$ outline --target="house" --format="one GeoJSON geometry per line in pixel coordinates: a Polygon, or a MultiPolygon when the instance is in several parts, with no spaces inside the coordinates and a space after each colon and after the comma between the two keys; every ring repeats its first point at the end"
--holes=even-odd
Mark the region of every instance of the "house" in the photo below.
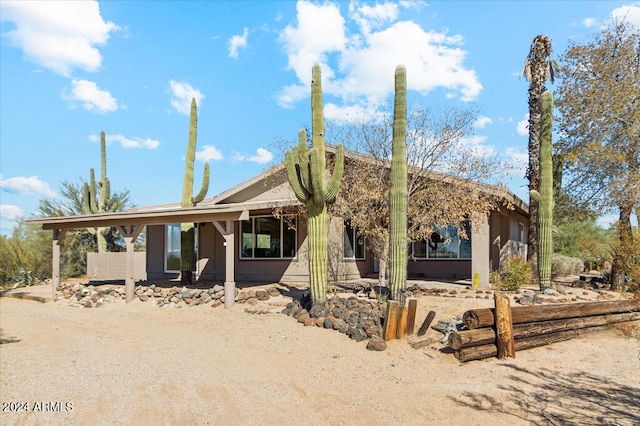
{"type": "MultiPolygon", "coordinates": [[[[53,272],[54,290],[59,282],[59,245],[67,229],[104,226],[118,226],[128,246],[125,256],[127,299],[133,298],[136,264],[133,243],[142,230],[146,227],[146,280],[176,279],[180,272],[180,222],[193,222],[196,226],[196,279],[224,281],[227,294],[233,294],[236,282],[308,282],[308,256],[306,222],[293,215],[282,214],[274,216],[274,211],[300,205],[288,183],[284,166],[280,164],[192,208],[181,208],[180,203],[131,209],[126,212],[83,216],[36,219],[28,221],[54,231],[53,248],[53,272]]],[[[517,254],[526,257],[526,231],[528,224],[528,205],[503,187],[481,185],[482,189],[503,201],[486,218],[485,223],[475,224],[469,240],[459,237],[453,227],[447,239],[439,244],[415,243],[411,246],[412,259],[408,264],[408,275],[416,277],[470,279],[475,273],[479,274],[481,286],[488,286],[490,271],[498,269],[507,258],[517,254]]],[[[363,238],[343,218],[331,217],[329,231],[329,279],[335,281],[352,280],[377,273],[377,265],[363,238]]],[[[233,305],[233,298],[229,296],[227,307],[233,305]]]]}

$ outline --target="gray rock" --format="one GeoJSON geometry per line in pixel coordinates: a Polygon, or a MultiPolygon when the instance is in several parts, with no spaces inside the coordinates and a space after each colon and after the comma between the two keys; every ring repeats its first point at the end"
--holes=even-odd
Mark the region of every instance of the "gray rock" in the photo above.
{"type": "Polygon", "coordinates": [[[366,338],[366,334],[363,330],[359,328],[355,328],[349,333],[349,337],[357,342],[359,342],[365,339],[366,338]]]}
{"type": "Polygon", "coordinates": [[[256,290],[256,298],[261,301],[265,301],[270,299],[270,297],[269,293],[265,290],[260,289],[262,290],[256,290]]]}

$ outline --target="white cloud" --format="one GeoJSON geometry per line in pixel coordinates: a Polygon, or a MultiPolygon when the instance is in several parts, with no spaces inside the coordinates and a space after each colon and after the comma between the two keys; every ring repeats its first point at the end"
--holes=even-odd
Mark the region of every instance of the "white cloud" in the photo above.
{"type": "Polygon", "coordinates": [[[486,125],[494,123],[492,122],[494,121],[490,118],[485,116],[480,116],[476,121],[473,126],[474,128],[479,129],[486,127],[486,125]]]}
{"type": "Polygon", "coordinates": [[[98,1],[50,1],[46,2],[24,1],[0,1],[2,21],[12,21],[16,27],[2,34],[15,46],[21,49],[29,61],[48,68],[61,75],[69,76],[72,70],[76,68],[87,71],[96,71],[101,67],[102,56],[96,46],[105,45],[112,33],[120,28],[112,22],[105,22],[100,13],[98,1]]]}
{"type": "Polygon", "coordinates": [[[242,48],[247,48],[248,33],[249,35],[248,28],[244,27],[242,35],[235,35],[230,39],[229,44],[229,57],[236,59],[238,58],[238,50],[242,48]]]}
{"type": "Polygon", "coordinates": [[[273,160],[273,154],[269,151],[268,150],[261,147],[256,150],[256,155],[248,157],[246,161],[254,162],[260,164],[266,164],[273,160]]]}
{"type": "MultiPolygon", "coordinates": [[[[149,138],[142,138],[138,137],[130,138],[118,134],[116,135],[105,135],[105,141],[108,145],[115,142],[118,143],[125,149],[141,148],[150,149],[155,149],[160,145],[160,141],[149,138]]],[[[93,137],[92,140],[97,140],[97,138],[93,137]]]]}
{"type": "Polygon", "coordinates": [[[523,119],[517,123],[517,127],[516,128],[518,134],[524,136],[528,136],[529,132],[528,128],[529,122],[529,114],[527,113],[523,119]]]}
{"type": "Polygon", "coordinates": [[[18,207],[14,205],[0,205],[0,217],[6,221],[13,222],[19,220],[23,215],[22,210],[18,207]]]}
{"type": "Polygon", "coordinates": [[[83,107],[89,111],[101,114],[108,112],[112,112],[118,109],[117,101],[108,91],[98,88],[95,82],[84,80],[72,79],[72,87],[70,91],[65,88],[61,96],[66,100],[72,102],[76,101],[81,102],[83,107]]]}
{"type": "Polygon", "coordinates": [[[349,19],[357,24],[357,30],[348,33],[345,19],[341,14],[338,4],[327,2],[319,5],[299,0],[297,7],[297,23],[286,27],[279,37],[288,56],[288,68],[295,71],[298,83],[283,88],[278,97],[278,104],[286,107],[308,96],[312,64],[321,63],[324,93],[341,97],[346,104],[376,104],[385,99],[393,92],[395,65],[402,64],[407,68],[407,84],[410,89],[426,94],[437,88],[446,89],[446,95],[468,101],[476,99],[483,88],[475,71],[464,66],[466,52],[460,48],[464,39],[459,35],[450,35],[446,32],[426,31],[412,21],[393,22],[397,19],[397,6],[389,2],[374,7],[351,4],[349,19]],[[329,66],[330,61],[338,61],[337,72],[329,66]]]}
{"type": "Polygon", "coordinates": [[[528,152],[519,151],[513,148],[507,148],[504,155],[505,155],[507,163],[512,167],[508,170],[508,174],[514,177],[521,178],[525,176],[528,165],[529,157],[528,152]]]}
{"type": "Polygon", "coordinates": [[[594,18],[585,18],[582,23],[584,27],[589,28],[591,28],[596,25],[596,19],[594,18]]]}
{"type": "Polygon", "coordinates": [[[624,20],[635,26],[636,28],[640,29],[640,2],[622,6],[613,10],[611,13],[611,18],[619,20],[624,20]]]}
{"type": "Polygon", "coordinates": [[[204,145],[201,151],[197,152],[195,158],[200,161],[207,162],[214,160],[222,160],[223,156],[221,152],[212,145],[204,145]]]}
{"type": "Polygon", "coordinates": [[[273,154],[265,148],[259,147],[256,152],[256,155],[251,156],[247,156],[236,152],[233,157],[234,161],[238,162],[245,161],[254,162],[260,164],[266,164],[273,160],[273,154]]]}
{"type": "Polygon", "coordinates": [[[20,176],[7,179],[3,179],[1,174],[0,177],[0,188],[5,191],[10,193],[14,193],[22,195],[42,195],[50,198],[54,198],[58,196],[56,192],[50,189],[49,185],[45,182],[41,181],[37,176],[25,177],[20,176]]]}
{"type": "Polygon", "coordinates": [[[180,82],[173,80],[169,81],[172,98],[171,104],[177,112],[187,115],[190,115],[191,101],[194,97],[197,105],[200,108],[202,101],[205,97],[199,90],[194,88],[189,84],[185,82],[180,82]]]}
{"type": "MultiPolygon", "coordinates": [[[[294,70],[298,79],[306,86],[310,85],[311,75],[311,68],[314,63],[324,63],[326,54],[344,50],[347,42],[345,25],[345,21],[340,12],[338,5],[327,2],[321,5],[303,1],[299,1],[296,6],[298,23],[297,27],[288,25],[280,35],[280,40],[283,44],[288,57],[288,69],[294,70]]],[[[333,73],[329,67],[323,67],[324,78],[331,78],[333,73]]]]}
{"type": "Polygon", "coordinates": [[[375,6],[365,5],[360,6],[356,3],[351,2],[349,6],[350,18],[355,21],[364,35],[368,36],[372,29],[376,29],[381,27],[387,22],[396,20],[398,12],[398,5],[393,3],[376,4],[375,6]]]}

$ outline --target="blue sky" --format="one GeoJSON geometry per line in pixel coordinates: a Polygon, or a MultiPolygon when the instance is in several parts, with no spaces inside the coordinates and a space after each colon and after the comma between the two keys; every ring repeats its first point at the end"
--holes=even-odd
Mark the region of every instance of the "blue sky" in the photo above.
{"type": "Polygon", "coordinates": [[[0,233],[9,233],[18,217],[33,217],[41,198],[56,198],[62,181],[77,183],[88,178],[90,168],[100,169],[99,134],[102,129],[107,135],[107,171],[113,192],[127,189],[137,207],[180,202],[189,122],[188,107],[191,97],[198,99],[198,148],[194,189],[199,189],[204,160],[211,164],[210,197],[263,171],[281,155],[272,146],[277,139],[296,140],[298,128],[310,125],[310,81],[312,63],[322,63],[326,120],[341,120],[358,112],[375,113],[377,105],[392,96],[394,68],[399,64],[406,65],[411,101],[432,108],[475,105],[480,114],[474,135],[464,141],[511,162],[516,170],[503,182],[522,199],[528,200],[524,171],[527,159],[527,82],[519,76],[532,39],[540,33],[552,37],[555,55],[562,53],[570,42],[587,42],[610,17],[623,15],[640,25],[640,1],[411,1],[393,2],[343,1],[339,2],[275,1],[86,1],[0,1],[0,233]]]}

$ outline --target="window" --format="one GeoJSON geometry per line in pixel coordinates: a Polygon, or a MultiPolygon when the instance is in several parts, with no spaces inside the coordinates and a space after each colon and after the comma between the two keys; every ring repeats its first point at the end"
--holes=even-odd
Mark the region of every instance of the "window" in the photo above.
{"type": "Polygon", "coordinates": [[[461,225],[465,231],[468,238],[458,235],[459,227],[451,226],[444,228],[437,228],[432,234],[429,241],[417,241],[412,243],[412,254],[415,259],[471,259],[471,235],[470,222],[465,220],[461,225]]]}
{"type": "MultiPolygon", "coordinates": [[[[165,271],[169,272],[180,271],[181,269],[181,224],[171,224],[166,226],[165,253],[165,271]]],[[[195,244],[195,257],[197,260],[198,246],[198,227],[196,226],[194,231],[195,233],[194,238],[195,244]]]]}
{"type": "Polygon", "coordinates": [[[240,257],[245,259],[260,258],[293,258],[296,256],[297,242],[296,219],[292,217],[283,220],[283,218],[278,219],[271,216],[258,216],[246,221],[241,221],[241,246],[240,257]]]}
{"type": "Polygon", "coordinates": [[[365,240],[364,236],[357,236],[357,229],[351,226],[349,222],[345,221],[344,225],[343,242],[343,257],[346,259],[365,259],[365,240]]]}

